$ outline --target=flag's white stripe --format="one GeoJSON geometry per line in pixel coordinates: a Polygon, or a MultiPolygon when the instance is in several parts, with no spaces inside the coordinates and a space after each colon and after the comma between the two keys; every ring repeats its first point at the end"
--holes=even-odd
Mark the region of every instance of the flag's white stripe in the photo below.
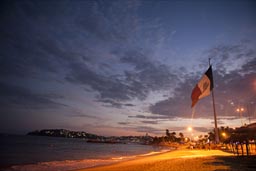
{"type": "Polygon", "coordinates": [[[204,74],[200,81],[198,82],[198,86],[201,92],[201,96],[200,94],[199,99],[203,98],[204,97],[209,95],[211,90],[210,89],[210,84],[211,84],[210,80],[207,75],[204,74]]]}

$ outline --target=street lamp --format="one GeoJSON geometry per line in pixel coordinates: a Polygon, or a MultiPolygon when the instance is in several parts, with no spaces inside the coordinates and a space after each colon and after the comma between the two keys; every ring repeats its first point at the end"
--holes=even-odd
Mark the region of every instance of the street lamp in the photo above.
{"type": "Polygon", "coordinates": [[[190,126],[186,129],[190,132],[192,132],[193,128],[192,130],[192,126],[191,128],[190,126]]]}
{"type": "Polygon", "coordinates": [[[242,106],[241,108],[237,108],[236,111],[239,112],[239,113],[244,111],[244,108],[242,106]]]}
{"type": "Polygon", "coordinates": [[[226,133],[224,132],[223,131],[222,135],[225,139],[226,136],[226,133]]]}
{"type": "Polygon", "coordinates": [[[187,131],[191,133],[190,140],[191,142],[192,140],[193,133],[192,132],[193,130],[191,126],[188,126],[187,130],[189,130],[187,131]]]}
{"type": "Polygon", "coordinates": [[[241,123],[243,126],[242,117],[242,113],[243,113],[245,109],[243,107],[239,107],[235,110],[239,113],[240,117],[241,123]]]}

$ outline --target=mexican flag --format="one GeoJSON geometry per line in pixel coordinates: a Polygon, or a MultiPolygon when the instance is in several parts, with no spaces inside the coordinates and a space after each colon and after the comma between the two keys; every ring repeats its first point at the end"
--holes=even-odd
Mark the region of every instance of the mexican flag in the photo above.
{"type": "Polygon", "coordinates": [[[197,84],[196,85],[193,90],[191,95],[192,103],[191,107],[192,107],[196,104],[198,100],[209,95],[210,95],[210,93],[214,86],[213,85],[212,66],[211,68],[211,65],[208,69],[197,84]]]}

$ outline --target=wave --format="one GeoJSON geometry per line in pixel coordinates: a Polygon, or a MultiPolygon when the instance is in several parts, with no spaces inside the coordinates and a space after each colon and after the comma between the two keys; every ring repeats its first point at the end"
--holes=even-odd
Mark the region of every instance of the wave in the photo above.
{"type": "Polygon", "coordinates": [[[171,149],[167,149],[165,150],[157,151],[153,151],[148,153],[139,155],[140,156],[149,156],[163,153],[167,152],[172,151],[171,149]]]}
{"type": "Polygon", "coordinates": [[[98,166],[102,165],[106,165],[114,163],[119,161],[121,160],[105,159],[87,159],[83,160],[73,160],[55,161],[45,162],[41,162],[34,164],[19,165],[15,165],[5,169],[7,171],[43,171],[41,170],[48,171],[63,171],[80,169],[98,166]]]}
{"type": "Polygon", "coordinates": [[[162,150],[158,152],[153,151],[145,154],[136,155],[132,156],[125,156],[115,157],[108,159],[94,159],[74,160],[55,161],[45,162],[40,162],[35,164],[15,165],[5,168],[5,171],[43,171],[41,170],[48,171],[60,171],[75,170],[99,166],[112,164],[117,162],[131,160],[131,159],[135,159],[137,157],[149,156],[167,152],[172,150],[162,150]]]}

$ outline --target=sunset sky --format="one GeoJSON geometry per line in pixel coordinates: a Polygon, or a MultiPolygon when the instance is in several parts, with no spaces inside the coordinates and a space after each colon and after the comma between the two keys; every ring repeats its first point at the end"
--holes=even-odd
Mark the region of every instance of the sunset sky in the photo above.
{"type": "Polygon", "coordinates": [[[238,127],[245,123],[256,122],[256,1],[240,0],[222,0],[218,1],[206,0],[174,0],[170,1],[146,0],[139,1],[117,0],[100,0],[68,1],[64,0],[42,1],[7,1],[0,1],[0,111],[0,132],[23,134],[32,130],[48,128],[61,128],[73,130],[85,131],[101,135],[143,135],[147,134],[160,136],[165,134],[165,129],[172,131],[188,134],[187,127],[192,126],[195,134],[205,134],[214,128],[212,102],[211,96],[201,99],[192,111],[190,98],[192,90],[203,74],[208,68],[208,58],[211,58],[214,81],[214,89],[218,122],[218,126],[238,127]],[[235,110],[239,107],[244,107],[245,111],[240,114],[235,110]]]}

